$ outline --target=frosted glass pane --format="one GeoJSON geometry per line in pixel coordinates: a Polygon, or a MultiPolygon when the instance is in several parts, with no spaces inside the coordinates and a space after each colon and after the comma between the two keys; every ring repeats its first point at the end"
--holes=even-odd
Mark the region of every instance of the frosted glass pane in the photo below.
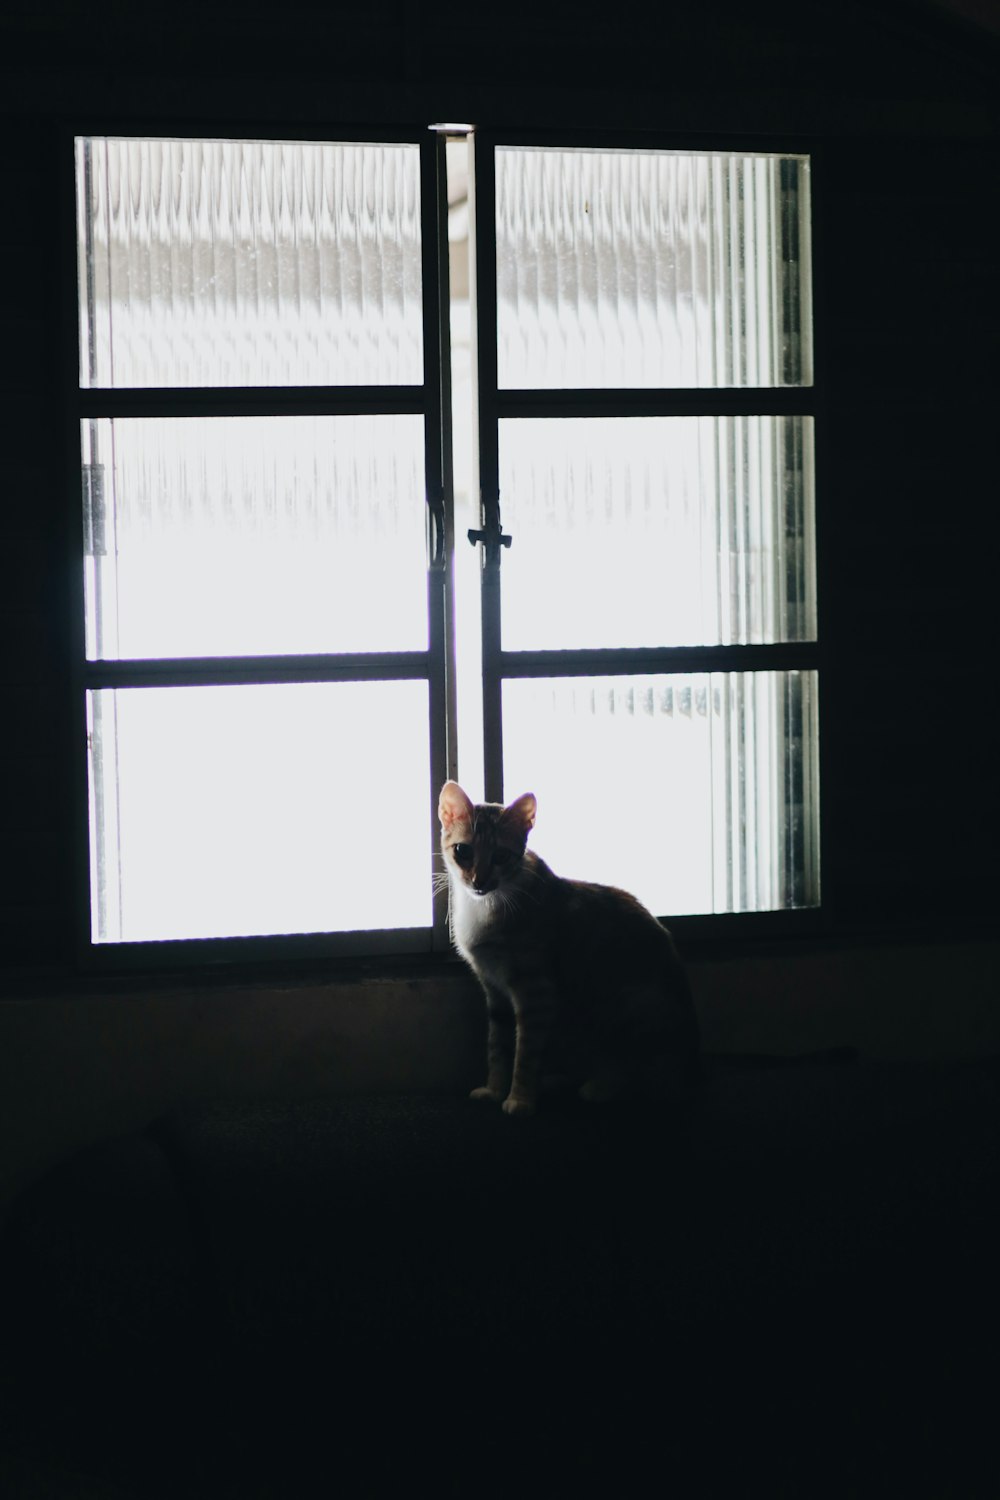
{"type": "Polygon", "coordinates": [[[533,790],[540,804],[532,845],[560,875],[618,885],[633,892],[657,915],[765,910],[817,904],[819,898],[817,674],[776,672],[564,679],[507,680],[503,686],[505,799],[533,790]]]}
{"type": "Polygon", "coordinates": [[[500,423],[500,488],[504,526],[514,541],[501,560],[503,643],[507,650],[765,643],[816,638],[813,512],[812,419],[755,416],[621,419],[536,419],[500,423]]]}
{"type": "Polygon", "coordinates": [[[90,790],[92,925],[94,942],[108,942],[429,926],[431,919],[431,864],[428,802],[429,770],[427,685],[423,681],[106,690],[87,694],[90,720],[90,790]]]}
{"type": "Polygon", "coordinates": [[[500,387],[749,387],[811,384],[808,158],[736,154],[500,148],[496,150],[498,373],[500,387]]]}
{"type": "Polygon", "coordinates": [[[341,417],[113,419],[83,423],[85,566],[88,659],[132,658],[426,649],[427,631],[423,426],[419,415],[341,417]]]}
{"type": "Polygon", "coordinates": [[[81,385],[109,387],[386,384],[422,382],[419,148],[414,145],[101,138],[77,140],[77,194],[81,385]]]}

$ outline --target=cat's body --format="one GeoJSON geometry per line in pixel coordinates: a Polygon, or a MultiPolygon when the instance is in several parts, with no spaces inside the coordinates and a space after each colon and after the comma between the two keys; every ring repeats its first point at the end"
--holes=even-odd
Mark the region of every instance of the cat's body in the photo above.
{"type": "Polygon", "coordinates": [[[698,1028],[687,978],[668,932],[634,897],[615,888],[560,878],[524,844],[535,819],[535,799],[530,793],[504,808],[498,804],[473,805],[457,783],[448,782],[441,792],[442,850],[452,891],[452,934],[459,951],[474,970],[486,994],[489,1026],[487,1083],[473,1095],[498,1100],[509,1114],[533,1111],[545,1075],[575,1083],[582,1097],[598,1101],[637,1091],[671,1091],[696,1068],[699,1048],[698,1028]]]}

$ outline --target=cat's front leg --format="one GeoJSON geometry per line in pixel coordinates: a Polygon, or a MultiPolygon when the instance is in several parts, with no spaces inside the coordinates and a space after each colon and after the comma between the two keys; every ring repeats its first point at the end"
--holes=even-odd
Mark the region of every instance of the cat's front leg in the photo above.
{"type": "Polygon", "coordinates": [[[513,996],[516,1029],[513,1072],[510,1091],[503,1104],[503,1109],[506,1114],[529,1115],[535,1111],[541,1086],[543,1053],[552,1027],[556,1009],[555,989],[548,983],[537,982],[518,987],[513,996]]]}
{"type": "Polygon", "coordinates": [[[499,1103],[504,1099],[510,1085],[514,1044],[514,1015],[510,1001],[501,989],[483,984],[487,1002],[488,1032],[487,1055],[488,1073],[486,1085],[475,1089],[470,1094],[471,1099],[492,1101],[499,1103]]]}

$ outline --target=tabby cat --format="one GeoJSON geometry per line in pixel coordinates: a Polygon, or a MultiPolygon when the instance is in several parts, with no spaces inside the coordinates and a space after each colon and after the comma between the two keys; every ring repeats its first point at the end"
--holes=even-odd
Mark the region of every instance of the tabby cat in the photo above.
{"type": "Polygon", "coordinates": [[[447,781],[438,799],[443,855],[450,885],[452,938],[485,990],[488,1015],[488,1079],[471,1097],[494,1100],[509,1114],[530,1114],[536,1108],[543,1077],[572,1082],[586,1101],[605,1101],[623,1094],[671,1091],[698,1071],[699,1031],[687,978],[669,934],[636,898],[613,887],[560,878],[525,845],[536,818],[536,798],[528,792],[505,807],[490,803],[474,805],[457,782],[447,781]]]}

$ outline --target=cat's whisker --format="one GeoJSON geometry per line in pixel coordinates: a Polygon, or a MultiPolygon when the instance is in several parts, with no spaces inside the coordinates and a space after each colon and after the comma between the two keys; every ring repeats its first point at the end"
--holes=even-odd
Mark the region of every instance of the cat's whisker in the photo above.
{"type": "Polygon", "coordinates": [[[499,899],[499,903],[506,913],[515,914],[519,907],[519,903],[513,890],[507,889],[502,889],[497,892],[499,899]]]}

